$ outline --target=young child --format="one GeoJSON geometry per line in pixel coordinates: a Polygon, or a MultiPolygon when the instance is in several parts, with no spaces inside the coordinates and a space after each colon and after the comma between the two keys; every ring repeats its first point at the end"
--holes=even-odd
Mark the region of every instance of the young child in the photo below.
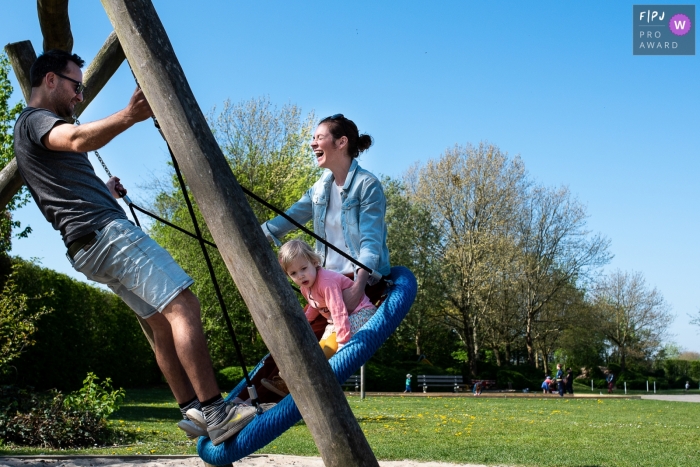
{"type": "Polygon", "coordinates": [[[293,240],[284,244],[280,250],[278,260],[283,269],[300,288],[309,305],[305,309],[306,318],[310,323],[321,313],[329,322],[319,343],[327,359],[329,359],[348,342],[353,335],[375,314],[376,308],[365,294],[358,306],[354,310],[348,311],[344,303],[342,291],[352,286],[354,282],[343,274],[321,268],[321,258],[306,242],[299,240],[293,240]]]}
{"type": "Polygon", "coordinates": [[[544,394],[551,393],[551,385],[553,381],[549,375],[547,375],[544,381],[541,386],[542,389],[544,394]]]}

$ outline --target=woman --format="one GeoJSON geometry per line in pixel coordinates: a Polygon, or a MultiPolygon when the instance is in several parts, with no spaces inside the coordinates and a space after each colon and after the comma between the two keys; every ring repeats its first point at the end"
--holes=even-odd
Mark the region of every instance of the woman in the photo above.
{"type": "MultiPolygon", "coordinates": [[[[357,266],[320,242],[316,242],[316,250],[324,259],[322,267],[354,277],[355,284],[344,296],[348,309],[354,308],[361,299],[367,285],[373,286],[381,282],[382,277],[390,274],[389,253],[386,243],[387,231],[385,220],[386,200],[381,184],[376,176],[360,167],[355,159],[372,145],[372,138],[366,134],[359,135],[356,124],[339,113],[320,121],[311,144],[319,167],[326,169],[316,183],[286,213],[302,225],[312,219],[314,232],[374,271],[373,274],[357,266]]],[[[268,239],[278,244],[280,238],[296,228],[283,217],[279,216],[263,224],[262,228],[268,239]]]]}
{"type": "MultiPolygon", "coordinates": [[[[315,249],[323,259],[322,267],[344,274],[353,279],[354,284],[343,292],[343,299],[348,309],[356,308],[365,293],[377,307],[381,302],[386,288],[384,278],[390,274],[389,252],[386,244],[387,230],[385,221],[386,199],[380,182],[376,176],[360,167],[356,158],[373,144],[372,138],[366,134],[360,135],[355,123],[339,113],[319,121],[311,145],[319,167],[326,169],[316,183],[285,213],[302,225],[313,219],[313,227],[316,234],[371,269],[372,274],[348,260],[322,243],[316,242],[315,249]]],[[[278,371],[272,359],[268,359],[253,379],[261,382],[264,388],[281,397],[289,393],[283,381],[275,376],[278,371]]],[[[282,217],[278,216],[260,226],[268,239],[279,245],[282,237],[297,227],[282,217]]],[[[318,339],[328,323],[324,318],[320,317],[311,324],[318,339]]],[[[259,399],[272,402],[275,398],[269,398],[261,388],[259,399]]]]}

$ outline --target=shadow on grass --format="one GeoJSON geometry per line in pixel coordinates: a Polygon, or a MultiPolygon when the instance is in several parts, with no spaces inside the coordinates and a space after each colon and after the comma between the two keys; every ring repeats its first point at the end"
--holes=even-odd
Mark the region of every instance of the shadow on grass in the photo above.
{"type": "Polygon", "coordinates": [[[110,420],[123,420],[133,422],[155,422],[164,421],[176,423],[182,418],[171,391],[167,387],[128,389],[125,400],[120,408],[110,416],[110,420]]]}
{"type": "Polygon", "coordinates": [[[159,386],[161,387],[141,388],[131,388],[126,391],[125,405],[138,401],[139,404],[157,404],[170,403],[175,404],[175,400],[170,389],[166,386],[159,386]]]}
{"type": "Polygon", "coordinates": [[[122,420],[134,422],[161,422],[163,421],[176,423],[183,418],[177,409],[166,407],[132,406],[124,406],[110,416],[110,420],[122,420]]]}

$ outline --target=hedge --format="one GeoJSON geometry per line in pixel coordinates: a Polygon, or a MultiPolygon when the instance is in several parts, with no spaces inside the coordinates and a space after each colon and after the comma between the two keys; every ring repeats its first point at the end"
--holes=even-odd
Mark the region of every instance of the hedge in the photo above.
{"type": "Polygon", "coordinates": [[[31,297],[44,297],[31,300],[30,308],[44,306],[54,311],[41,317],[37,325],[38,329],[34,337],[37,343],[25,351],[18,359],[13,361],[14,371],[4,376],[4,382],[45,389],[52,388],[67,391],[79,388],[87,373],[92,372],[102,379],[110,377],[116,387],[131,387],[148,385],[163,381],[153,353],[141,330],[133,312],[114,294],[75,280],[68,276],[14,257],[13,261],[18,265],[16,281],[21,291],[31,297]]]}

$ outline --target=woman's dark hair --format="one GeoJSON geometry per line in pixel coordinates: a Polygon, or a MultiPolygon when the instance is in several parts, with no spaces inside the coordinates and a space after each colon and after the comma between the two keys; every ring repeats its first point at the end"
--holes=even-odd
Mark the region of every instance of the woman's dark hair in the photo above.
{"type": "Polygon", "coordinates": [[[342,114],[338,114],[322,119],[319,124],[325,124],[328,128],[335,141],[345,135],[348,140],[348,154],[353,158],[358,157],[360,153],[368,149],[373,144],[373,140],[371,136],[367,134],[360,134],[356,125],[352,120],[346,118],[342,114]]]}
{"type": "Polygon", "coordinates": [[[50,72],[57,73],[61,73],[65,71],[70,60],[82,69],[85,61],[76,54],[71,54],[65,51],[57,49],[53,49],[45,52],[37,58],[31,67],[30,72],[31,87],[39,87],[44,77],[50,72]]]}

